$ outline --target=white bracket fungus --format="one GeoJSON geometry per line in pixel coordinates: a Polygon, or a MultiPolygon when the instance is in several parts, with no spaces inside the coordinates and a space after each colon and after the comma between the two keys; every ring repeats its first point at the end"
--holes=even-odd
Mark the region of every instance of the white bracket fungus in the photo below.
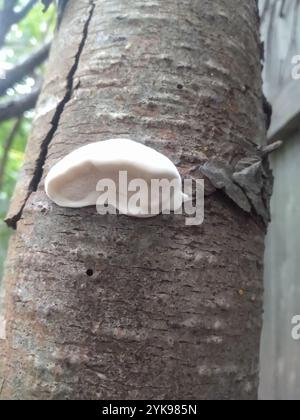
{"type": "Polygon", "coordinates": [[[111,139],[86,145],[70,153],[52,167],[45,180],[45,188],[47,196],[58,205],[64,207],[78,208],[99,204],[99,197],[104,190],[104,185],[110,187],[113,183],[117,199],[112,203],[109,198],[109,205],[111,205],[121,213],[137,217],[151,217],[163,212],[175,211],[181,208],[184,197],[182,190],[182,182],[181,177],[176,167],[169,158],[149,147],[128,139],[111,139]],[[120,176],[126,174],[126,180],[120,176]]]}

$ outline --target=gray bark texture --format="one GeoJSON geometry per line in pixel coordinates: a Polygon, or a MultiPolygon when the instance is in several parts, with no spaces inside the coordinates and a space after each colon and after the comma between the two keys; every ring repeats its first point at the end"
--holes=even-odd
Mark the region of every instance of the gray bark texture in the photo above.
{"type": "Polygon", "coordinates": [[[259,345],[262,321],[263,261],[265,228],[256,215],[245,213],[220,191],[214,191],[205,198],[205,223],[200,226],[186,227],[184,216],[163,216],[139,220],[122,216],[99,216],[94,208],[72,210],[59,208],[48,200],[43,189],[43,180],[51,166],[70,151],[87,143],[117,137],[126,137],[145,143],[170,157],[185,177],[194,167],[216,157],[230,164],[256,154],[257,146],[266,140],[262,104],[259,23],[256,1],[252,0],[97,0],[69,0],[52,48],[49,65],[26,155],[25,166],[13,200],[7,222],[17,230],[11,243],[5,277],[6,297],[5,302],[6,334],[1,341],[0,398],[19,399],[257,399],[259,345]]]}

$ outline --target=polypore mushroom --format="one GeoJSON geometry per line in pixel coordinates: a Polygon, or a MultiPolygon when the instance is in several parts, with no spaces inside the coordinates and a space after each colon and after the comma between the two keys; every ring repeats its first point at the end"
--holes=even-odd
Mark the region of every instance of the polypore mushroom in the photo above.
{"type": "Polygon", "coordinates": [[[114,203],[109,203],[123,214],[139,217],[150,217],[169,210],[177,210],[181,207],[183,199],[181,177],[176,167],[169,158],[149,147],[128,139],[111,139],[86,145],[70,153],[52,167],[45,180],[45,188],[47,196],[59,206],[77,208],[99,204],[99,191],[104,191],[103,181],[109,180],[115,185],[115,189],[118,196],[114,203]],[[146,195],[139,195],[146,200],[135,200],[137,186],[143,190],[147,187],[146,195]],[[162,187],[162,182],[172,183],[172,188],[160,188],[155,190],[158,184],[162,187]],[[126,182],[119,176],[126,173],[126,182]],[[137,208],[136,201],[141,201],[137,208]],[[128,190],[124,191],[125,183],[128,190]]]}

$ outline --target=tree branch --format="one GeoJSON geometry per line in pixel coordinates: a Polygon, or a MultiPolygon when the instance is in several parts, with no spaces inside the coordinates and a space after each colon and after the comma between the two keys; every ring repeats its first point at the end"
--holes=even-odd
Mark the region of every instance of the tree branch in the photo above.
{"type": "Polygon", "coordinates": [[[16,19],[15,23],[16,23],[22,20],[30,11],[37,2],[39,0],[29,0],[28,2],[23,8],[20,12],[15,13],[15,19],[16,19]]]}
{"type": "Polygon", "coordinates": [[[41,87],[39,83],[35,90],[34,88],[30,94],[20,96],[15,99],[10,100],[0,104],[0,122],[13,118],[20,117],[27,111],[34,108],[36,104],[41,87]]]}
{"type": "Polygon", "coordinates": [[[28,2],[20,12],[15,12],[14,9],[18,1],[14,0],[6,0],[3,8],[0,12],[0,49],[4,45],[6,36],[10,30],[12,25],[18,22],[23,19],[37,2],[39,0],[29,0],[28,2]]]}
{"type": "Polygon", "coordinates": [[[49,54],[51,43],[47,43],[25,60],[24,61],[5,73],[5,78],[0,80],[0,96],[4,95],[7,89],[11,87],[16,83],[23,79],[23,77],[31,73],[38,66],[46,60],[49,54]]]}
{"type": "Polygon", "coordinates": [[[0,12],[0,49],[3,45],[7,34],[12,24],[13,16],[14,13],[13,10],[16,4],[16,0],[9,1],[7,0],[4,3],[3,9],[0,12]]]}
{"type": "Polygon", "coordinates": [[[22,121],[22,117],[21,117],[17,119],[17,120],[13,126],[13,127],[9,135],[4,144],[3,149],[3,154],[0,163],[0,192],[2,189],[3,183],[5,170],[6,166],[8,160],[9,152],[13,144],[14,139],[18,131],[22,121]]]}
{"type": "Polygon", "coordinates": [[[50,5],[53,1],[54,0],[41,0],[44,6],[43,12],[45,13],[48,9],[50,5]]]}

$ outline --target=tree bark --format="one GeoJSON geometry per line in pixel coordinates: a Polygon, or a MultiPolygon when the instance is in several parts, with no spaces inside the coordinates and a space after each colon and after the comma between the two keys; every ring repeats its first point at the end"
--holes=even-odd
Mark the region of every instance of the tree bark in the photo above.
{"type": "Polygon", "coordinates": [[[11,243],[5,278],[6,290],[6,339],[2,341],[2,351],[7,354],[0,371],[3,381],[1,398],[42,399],[252,399],[257,398],[259,344],[262,319],[262,276],[265,229],[255,216],[246,214],[220,192],[207,196],[205,203],[205,224],[187,228],[181,215],[138,220],[122,216],[99,216],[93,207],[75,210],[59,208],[48,200],[43,190],[43,180],[51,166],[70,151],[86,143],[118,137],[127,137],[144,143],[169,156],[184,175],[201,162],[216,157],[231,163],[256,153],[256,145],[266,142],[262,104],[259,23],[256,1],[145,0],[69,0],[51,51],[48,72],[37,109],[37,115],[27,150],[25,165],[7,221],[18,228],[11,243]]]}

